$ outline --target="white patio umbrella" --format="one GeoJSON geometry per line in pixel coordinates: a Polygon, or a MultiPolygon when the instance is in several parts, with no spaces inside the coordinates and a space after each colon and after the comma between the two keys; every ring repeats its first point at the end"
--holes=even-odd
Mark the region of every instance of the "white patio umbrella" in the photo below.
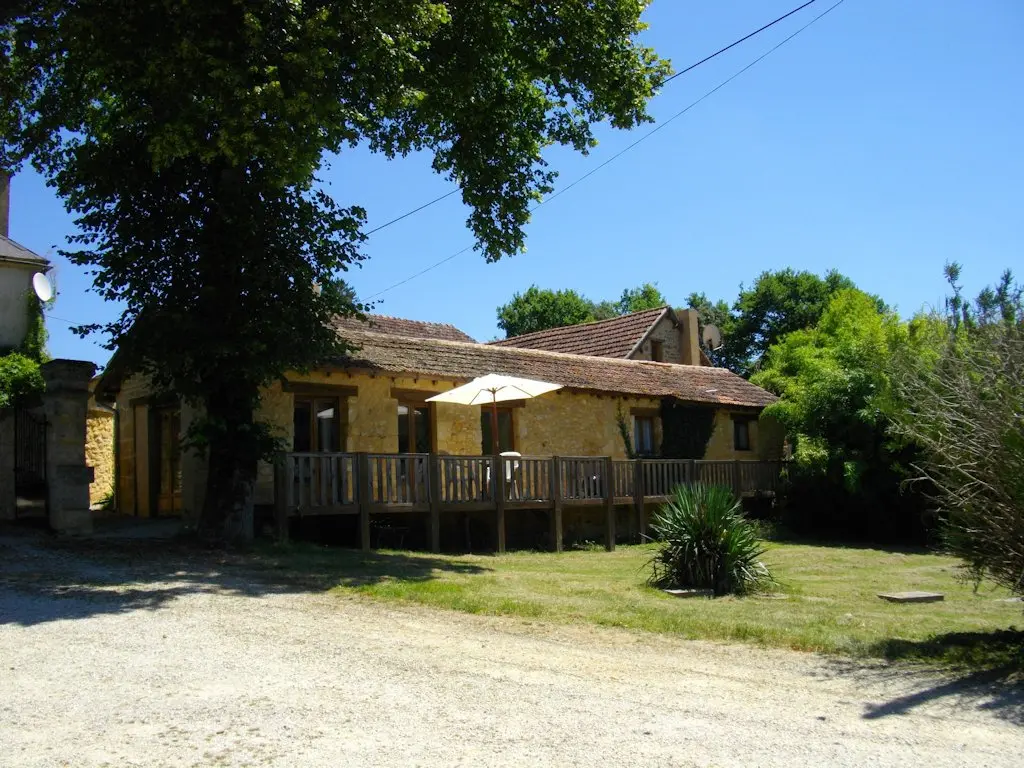
{"type": "Polygon", "coordinates": [[[498,427],[497,402],[533,398],[560,389],[562,385],[499,374],[487,374],[446,392],[429,398],[428,402],[444,402],[468,405],[491,405],[492,443],[492,453],[496,455],[498,451],[498,427]]]}

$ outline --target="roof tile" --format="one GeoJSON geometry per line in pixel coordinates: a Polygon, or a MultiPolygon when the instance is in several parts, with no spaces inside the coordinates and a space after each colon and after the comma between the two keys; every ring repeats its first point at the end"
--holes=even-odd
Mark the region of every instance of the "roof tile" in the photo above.
{"type": "Polygon", "coordinates": [[[366,331],[409,338],[440,339],[476,343],[472,337],[450,324],[436,323],[371,314],[365,316],[365,320],[354,317],[335,318],[334,327],[340,331],[366,331]]]}
{"type": "Polygon", "coordinates": [[[636,345],[670,308],[660,307],[595,322],[554,328],[491,342],[495,346],[513,347],[603,357],[627,358],[636,345]]]}
{"type": "Polygon", "coordinates": [[[560,384],[568,388],[649,397],[673,397],[690,402],[743,407],[762,407],[777,401],[775,396],[726,369],[599,357],[439,339],[412,338],[362,331],[350,331],[345,337],[361,347],[339,362],[342,366],[387,372],[466,380],[489,373],[501,373],[560,384]]]}

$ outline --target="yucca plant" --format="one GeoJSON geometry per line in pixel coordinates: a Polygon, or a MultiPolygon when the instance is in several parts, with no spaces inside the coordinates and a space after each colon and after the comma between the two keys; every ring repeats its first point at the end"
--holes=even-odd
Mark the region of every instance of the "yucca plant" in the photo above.
{"type": "Polygon", "coordinates": [[[771,582],[771,575],[760,560],[764,550],[755,526],[743,516],[740,502],[727,487],[698,485],[678,486],[672,497],[654,516],[651,527],[663,544],[651,561],[652,571],[649,583],[658,588],[712,589],[716,595],[749,593],[771,582]]]}

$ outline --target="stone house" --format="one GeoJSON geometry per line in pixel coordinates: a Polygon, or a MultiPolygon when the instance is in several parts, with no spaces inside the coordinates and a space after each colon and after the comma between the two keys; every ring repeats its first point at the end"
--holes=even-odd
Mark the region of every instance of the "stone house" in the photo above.
{"type": "MultiPolygon", "coordinates": [[[[668,307],[550,333],[482,345],[452,326],[377,316],[337,321],[338,332],[358,346],[358,351],[308,374],[293,373],[265,390],[260,417],[275,426],[288,451],[388,454],[429,453],[456,456],[480,456],[490,452],[490,418],[477,407],[427,402],[427,398],[487,373],[500,373],[558,383],[564,389],[535,399],[500,404],[498,429],[500,448],[529,456],[585,456],[625,458],[630,454],[657,455],[663,437],[662,410],[666,403],[679,403],[711,412],[712,424],[703,459],[781,459],[783,436],[779,425],[757,417],[776,397],[727,370],[701,365],[695,314],[681,319],[668,307]],[[623,422],[629,435],[629,446],[622,437],[623,422]]],[[[193,414],[174,400],[159,399],[140,376],[124,376],[112,362],[95,390],[98,399],[115,405],[117,507],[121,513],[143,515],[192,512],[201,508],[205,468],[201,458],[178,450],[178,437],[193,414]]],[[[274,503],[274,467],[260,467],[255,500],[257,506],[274,503]]]]}

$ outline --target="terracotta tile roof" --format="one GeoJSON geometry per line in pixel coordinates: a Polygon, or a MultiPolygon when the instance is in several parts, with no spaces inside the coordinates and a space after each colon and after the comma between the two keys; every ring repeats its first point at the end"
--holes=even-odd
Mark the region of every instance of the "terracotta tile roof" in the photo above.
{"type": "Polygon", "coordinates": [[[436,323],[398,318],[382,315],[366,315],[365,321],[354,317],[346,318],[335,318],[333,325],[340,331],[369,331],[389,335],[425,339],[442,339],[475,343],[472,337],[450,324],[436,323]]]}
{"type": "Polygon", "coordinates": [[[418,339],[352,330],[347,336],[361,348],[337,363],[345,367],[460,380],[466,380],[489,373],[500,373],[556,383],[575,389],[653,397],[672,397],[691,402],[760,408],[776,401],[775,396],[725,369],[606,358],[493,345],[432,339],[418,339]]]}
{"type": "Polygon", "coordinates": [[[491,342],[495,346],[513,347],[603,357],[627,358],[637,344],[663,315],[671,309],[667,307],[661,307],[600,321],[550,329],[491,342]]]}

